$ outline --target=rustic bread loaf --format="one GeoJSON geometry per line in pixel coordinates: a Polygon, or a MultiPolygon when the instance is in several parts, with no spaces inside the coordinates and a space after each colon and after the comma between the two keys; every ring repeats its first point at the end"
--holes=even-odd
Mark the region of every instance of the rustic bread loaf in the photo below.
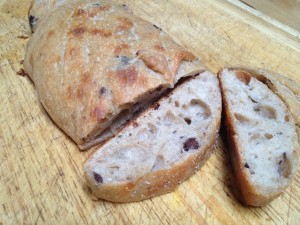
{"type": "MultiPolygon", "coordinates": [[[[203,70],[202,64],[195,56],[172,41],[169,36],[154,25],[135,16],[125,7],[117,5],[110,1],[64,1],[60,0],[51,1],[43,6],[44,0],[36,0],[31,10],[40,13],[39,22],[28,44],[24,64],[25,69],[35,84],[41,102],[55,123],[63,130],[78,144],[84,149],[106,138],[98,137],[117,117],[121,119],[114,125],[123,125],[123,118],[131,118],[133,113],[145,104],[158,96],[165,90],[172,87],[181,77],[193,75],[203,70]],[[44,11],[49,6],[55,5],[55,10],[44,11]]],[[[106,132],[107,137],[113,132],[106,132]]]]}
{"type": "Polygon", "coordinates": [[[97,149],[85,163],[84,170],[87,181],[94,194],[99,198],[115,202],[124,202],[137,201],[149,198],[172,191],[182,182],[193,174],[199,167],[203,165],[211,153],[219,130],[221,114],[221,97],[217,77],[209,72],[204,72],[199,75],[189,79],[178,86],[169,95],[164,97],[147,110],[141,114],[127,126],[120,131],[118,135],[97,149]]]}
{"type": "Polygon", "coordinates": [[[239,191],[240,200],[246,205],[261,206],[266,204],[276,197],[280,195],[291,182],[297,171],[299,152],[299,146],[295,123],[294,119],[283,101],[264,84],[251,76],[252,74],[245,70],[233,69],[223,69],[218,75],[220,81],[229,139],[231,146],[230,152],[232,161],[235,178],[239,191]]]}

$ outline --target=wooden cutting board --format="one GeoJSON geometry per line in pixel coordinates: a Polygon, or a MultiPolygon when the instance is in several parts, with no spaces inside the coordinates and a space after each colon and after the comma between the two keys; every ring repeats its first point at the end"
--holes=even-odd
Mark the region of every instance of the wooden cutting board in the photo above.
{"type": "MultiPolygon", "coordinates": [[[[101,201],[93,201],[82,176],[82,164],[90,152],[80,152],[76,146],[61,130],[56,127],[39,103],[33,84],[28,77],[17,76],[16,73],[22,66],[20,62],[23,58],[29,34],[27,16],[30,0],[1,0],[0,5],[0,161],[0,224],[204,224],[300,224],[300,170],[290,187],[277,199],[265,207],[259,208],[244,207],[234,198],[231,171],[226,149],[220,137],[215,148],[215,152],[203,168],[172,193],[141,202],[126,204],[117,204],[101,201]]],[[[127,0],[126,3],[133,12],[159,26],[172,36],[174,40],[204,59],[209,69],[216,72],[224,66],[254,66],[269,69],[286,75],[300,82],[300,35],[296,32],[286,32],[288,29],[266,18],[252,9],[235,0],[190,0],[186,1],[174,0],[159,0],[147,1],[127,0]]]]}

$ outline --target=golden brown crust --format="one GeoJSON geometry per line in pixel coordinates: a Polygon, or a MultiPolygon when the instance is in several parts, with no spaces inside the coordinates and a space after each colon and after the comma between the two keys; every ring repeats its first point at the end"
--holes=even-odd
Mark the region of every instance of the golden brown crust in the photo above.
{"type": "Polygon", "coordinates": [[[95,184],[94,180],[89,180],[92,178],[87,175],[85,176],[93,192],[97,197],[108,201],[115,202],[129,202],[138,201],[150,198],[164,194],[172,191],[182,182],[187,179],[200,168],[202,167],[212,153],[213,149],[213,145],[215,141],[215,137],[217,136],[217,131],[214,137],[201,153],[194,157],[190,157],[189,159],[184,161],[183,163],[175,166],[167,170],[161,170],[154,172],[148,174],[142,177],[135,182],[127,182],[122,184],[114,185],[102,185],[100,190],[95,184]]]}
{"type": "Polygon", "coordinates": [[[215,123],[212,127],[216,128],[213,133],[209,138],[209,141],[206,146],[201,147],[198,154],[190,156],[189,158],[182,163],[175,166],[169,169],[165,170],[160,170],[153,172],[147,174],[134,182],[124,182],[123,184],[111,185],[112,184],[105,185],[101,185],[101,188],[99,188],[88,174],[84,174],[92,190],[94,195],[98,198],[113,202],[129,202],[138,201],[150,198],[164,194],[172,191],[181,183],[188,178],[200,168],[201,168],[208,159],[212,153],[214,148],[213,147],[218,135],[219,127],[220,127],[221,113],[219,113],[220,115],[216,120],[215,123]]]}
{"type": "Polygon", "coordinates": [[[78,144],[83,144],[95,134],[104,130],[123,109],[129,108],[136,102],[144,101],[149,96],[148,92],[154,90],[160,86],[164,89],[173,86],[177,78],[191,72],[188,67],[178,75],[177,72],[184,63],[193,60],[193,71],[201,70],[203,66],[194,56],[175,43],[165,34],[151,24],[135,16],[128,10],[121,6],[117,6],[108,1],[95,2],[91,1],[84,1],[60,6],[54,11],[40,18],[39,24],[28,45],[24,63],[25,69],[36,85],[41,102],[56,124],[60,127],[78,144]],[[142,56],[138,52],[148,53],[142,56]]]}
{"type": "MultiPolygon", "coordinates": [[[[231,160],[233,170],[233,174],[235,178],[234,180],[237,187],[237,189],[235,189],[235,193],[241,202],[246,205],[257,206],[261,206],[266,204],[272,199],[266,198],[258,193],[250,183],[247,177],[246,171],[241,158],[240,151],[241,153],[240,147],[233,123],[233,118],[231,118],[231,114],[229,109],[227,105],[228,105],[226,98],[222,98],[225,117],[225,124],[227,131],[227,136],[230,149],[229,152],[231,160]]],[[[222,96],[226,94],[223,87],[222,88],[222,81],[220,85],[222,96]]],[[[221,72],[217,75],[220,76],[221,72]]],[[[274,198],[278,196],[274,196],[274,198]]]]}

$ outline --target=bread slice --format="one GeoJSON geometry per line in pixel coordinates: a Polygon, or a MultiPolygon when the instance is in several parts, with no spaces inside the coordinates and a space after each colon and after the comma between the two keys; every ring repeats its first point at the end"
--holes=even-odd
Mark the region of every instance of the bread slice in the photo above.
{"type": "Polygon", "coordinates": [[[234,174],[239,193],[239,198],[244,204],[254,206],[261,206],[266,204],[278,196],[288,187],[296,173],[298,165],[299,147],[298,139],[295,122],[288,109],[281,99],[264,84],[251,76],[252,74],[244,70],[234,69],[224,69],[217,74],[220,81],[229,140],[231,147],[230,151],[234,174]]]}
{"type": "Polygon", "coordinates": [[[84,171],[88,183],[96,197],[115,202],[127,202],[143,200],[172,191],[182,182],[191,176],[198,168],[202,166],[210,155],[219,130],[221,114],[221,96],[217,77],[209,72],[204,72],[197,76],[190,78],[179,85],[169,94],[154,104],[119,132],[118,135],[97,149],[84,164],[84,171]]]}

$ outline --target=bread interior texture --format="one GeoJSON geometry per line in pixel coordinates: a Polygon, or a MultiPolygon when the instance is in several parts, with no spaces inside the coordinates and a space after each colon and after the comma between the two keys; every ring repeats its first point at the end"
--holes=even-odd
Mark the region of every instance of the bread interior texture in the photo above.
{"type": "Polygon", "coordinates": [[[202,150],[208,148],[215,137],[217,123],[221,106],[219,88],[215,77],[206,71],[199,76],[186,83],[184,83],[175,89],[174,93],[155,104],[153,107],[144,113],[136,120],[123,130],[112,140],[104,145],[97,151],[92,156],[87,162],[85,166],[85,171],[94,174],[89,174],[90,177],[101,177],[101,185],[135,181],[140,177],[153,172],[161,170],[166,170],[180,164],[193,155],[199,155],[199,151],[203,151],[203,155],[206,153],[202,150]]]}
{"type": "Polygon", "coordinates": [[[230,114],[228,119],[232,120],[234,129],[234,133],[229,135],[234,135],[237,141],[238,152],[241,165],[234,165],[246,170],[247,179],[263,194],[267,195],[282,190],[288,186],[292,177],[297,171],[298,154],[299,146],[293,118],[285,105],[276,94],[273,93],[266,85],[254,78],[251,78],[249,74],[245,72],[224,69],[221,76],[223,89],[226,94],[226,101],[230,114]]]}

